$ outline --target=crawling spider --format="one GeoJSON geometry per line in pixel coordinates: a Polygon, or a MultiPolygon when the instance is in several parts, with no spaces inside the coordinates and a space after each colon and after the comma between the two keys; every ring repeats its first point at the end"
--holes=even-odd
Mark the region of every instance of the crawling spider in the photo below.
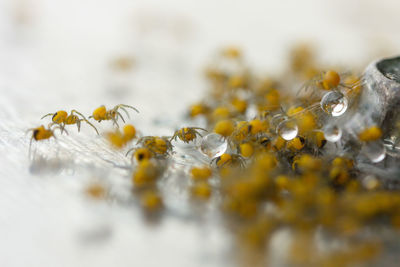
{"type": "Polygon", "coordinates": [[[49,126],[56,124],[60,126],[62,133],[65,129],[65,125],[71,125],[76,124],[78,129],[78,133],[80,130],[81,122],[83,121],[85,122],[94,128],[97,134],[99,134],[98,131],[95,126],[86,119],[84,115],[79,112],[75,110],[72,110],[69,115],[66,111],[62,110],[61,110],[54,113],[49,113],[45,115],[40,119],[42,119],[48,116],[52,116],[52,122],[49,126]],[[79,115],[74,115],[77,114],[79,115]]]}
{"type": "Polygon", "coordinates": [[[184,127],[179,130],[175,131],[174,135],[170,138],[170,141],[174,140],[176,141],[178,137],[182,142],[188,143],[191,141],[192,141],[198,137],[196,136],[203,136],[196,130],[201,130],[206,132],[208,131],[204,129],[199,127],[184,127]]]}
{"type": "MultiPolygon", "coordinates": [[[[42,124],[40,127],[34,128],[29,129],[28,132],[31,131],[32,131],[32,136],[30,142],[29,149],[29,153],[30,155],[32,142],[33,140],[38,141],[49,139],[52,137],[54,137],[55,138],[53,130],[49,127],[46,129],[42,124]]],[[[66,131],[66,130],[61,128],[61,126],[57,126],[57,129],[60,129],[60,131],[66,131]]],[[[66,132],[67,134],[69,133],[67,132],[66,132]]]]}
{"type": "Polygon", "coordinates": [[[123,104],[120,104],[116,106],[108,111],[104,105],[103,105],[99,107],[94,110],[92,115],[88,118],[92,118],[97,121],[100,122],[103,120],[112,120],[115,125],[119,126],[117,122],[119,116],[121,118],[123,122],[125,122],[124,118],[118,110],[120,109],[124,111],[128,117],[129,119],[129,115],[126,109],[127,108],[133,109],[134,110],[139,113],[139,111],[135,108],[131,106],[123,104]]]}

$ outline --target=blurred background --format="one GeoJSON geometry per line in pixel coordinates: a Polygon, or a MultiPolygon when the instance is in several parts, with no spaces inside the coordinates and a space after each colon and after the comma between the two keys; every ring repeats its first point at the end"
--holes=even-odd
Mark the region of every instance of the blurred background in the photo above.
{"type": "MultiPolygon", "coordinates": [[[[85,168],[59,172],[34,173],[27,157],[29,138],[24,131],[42,123],[40,116],[61,109],[76,109],[87,115],[102,104],[110,107],[122,103],[132,105],[140,110],[140,115],[132,114],[132,122],[145,135],[169,135],[182,124],[188,105],[200,98],[207,86],[203,78],[204,67],[211,61],[217,49],[231,45],[242,48],[249,67],[261,75],[281,73],[287,67],[288,51],[299,42],[310,43],[315,49],[321,61],[331,65],[348,66],[362,71],[370,61],[386,56],[396,55],[400,52],[399,11],[400,2],[395,0],[327,0],[279,1],[209,0],[198,1],[178,0],[119,0],[0,0],[0,150],[2,157],[0,164],[0,266],[135,266],[232,266],[229,254],[232,248],[223,227],[214,222],[215,218],[199,222],[186,217],[180,198],[170,202],[178,208],[157,226],[150,226],[141,218],[136,206],[92,203],[81,197],[82,186],[94,175],[85,168]]],[[[94,170],[97,176],[124,175],[116,171],[100,167],[94,170]]],[[[82,140],[89,141],[93,136],[90,130],[84,129],[82,140]]],[[[81,154],[75,160],[85,161],[85,156],[81,154]]],[[[78,151],[78,145],[67,144],[78,151]]],[[[108,128],[102,124],[100,130],[108,128]]]]}

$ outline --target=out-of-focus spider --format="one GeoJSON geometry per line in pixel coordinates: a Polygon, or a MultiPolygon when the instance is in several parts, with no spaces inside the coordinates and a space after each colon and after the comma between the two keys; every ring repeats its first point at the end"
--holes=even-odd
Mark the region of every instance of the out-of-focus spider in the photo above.
{"type": "Polygon", "coordinates": [[[198,137],[196,136],[203,136],[196,130],[201,130],[206,132],[208,131],[204,129],[199,127],[184,127],[179,130],[175,131],[174,135],[170,138],[170,141],[174,140],[176,141],[178,137],[182,142],[188,143],[191,141],[192,141],[198,137]]]}
{"type": "MultiPolygon", "coordinates": [[[[42,124],[40,127],[28,129],[28,131],[26,132],[32,131],[32,136],[30,141],[29,150],[29,156],[31,153],[31,148],[32,142],[33,140],[38,141],[50,139],[52,137],[54,137],[55,138],[53,130],[49,127],[46,129],[42,124]]],[[[61,126],[56,126],[58,127],[54,127],[62,131],[66,131],[67,135],[69,133],[64,129],[61,128],[61,126]]]]}

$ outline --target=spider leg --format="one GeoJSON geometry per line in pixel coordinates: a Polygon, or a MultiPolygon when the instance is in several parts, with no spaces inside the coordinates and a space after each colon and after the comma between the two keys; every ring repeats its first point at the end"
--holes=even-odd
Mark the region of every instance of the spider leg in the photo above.
{"type": "Polygon", "coordinates": [[[82,119],[79,121],[84,121],[88,124],[95,129],[96,132],[99,136],[99,133],[96,127],[91,123],[87,120],[86,119],[82,119]]]}
{"type": "MultiPolygon", "coordinates": [[[[76,110],[71,110],[71,114],[75,113],[82,117],[85,121],[86,119],[86,117],[81,113],[76,110]]],[[[93,117],[94,116],[90,116],[89,118],[93,117]]]]}
{"type": "MultiPolygon", "coordinates": [[[[68,136],[70,134],[68,132],[65,128],[65,126],[62,126],[58,125],[53,128],[56,129],[60,130],[61,134],[65,131],[68,136]]],[[[52,136],[55,138],[56,138],[54,135],[52,136]]]]}
{"type": "Polygon", "coordinates": [[[218,167],[225,167],[223,166],[228,165],[232,163],[232,160],[229,160],[227,161],[220,166],[218,167]]]}
{"type": "Polygon", "coordinates": [[[65,129],[65,123],[59,123],[51,122],[53,123],[49,123],[48,126],[49,129],[54,126],[54,129],[59,129],[61,133],[61,135],[64,131],[67,132],[65,129]]]}
{"type": "MultiPolygon", "coordinates": [[[[122,120],[125,124],[125,121],[123,117],[120,112],[117,112],[117,116],[119,116],[122,120]]],[[[128,117],[129,117],[129,116],[128,115],[128,117]]]]}
{"type": "Polygon", "coordinates": [[[32,142],[34,138],[33,135],[30,140],[29,148],[28,153],[28,157],[31,158],[31,148],[32,142]]]}
{"type": "Polygon", "coordinates": [[[243,169],[245,167],[245,163],[242,161],[240,161],[240,167],[243,169]]]}
{"type": "Polygon", "coordinates": [[[324,77],[323,76],[321,73],[313,78],[303,83],[302,85],[296,94],[296,98],[302,91],[307,92],[312,86],[313,88],[313,83],[315,87],[316,86],[317,86],[318,81],[322,81],[320,80],[324,77]]]}
{"type": "Polygon", "coordinates": [[[173,136],[168,140],[170,141],[175,140],[176,141],[177,136],[177,132],[175,132],[173,136]]]}
{"type": "Polygon", "coordinates": [[[77,120],[76,123],[78,130],[78,132],[80,132],[81,122],[81,120],[77,120]]]}
{"type": "Polygon", "coordinates": [[[138,113],[140,112],[135,108],[133,106],[122,104],[121,104],[116,107],[122,108],[120,107],[130,108],[134,110],[138,113]]]}
{"type": "Polygon", "coordinates": [[[117,126],[118,129],[119,127],[119,126],[116,119],[115,118],[111,119],[113,120],[113,124],[117,126]]]}
{"type": "Polygon", "coordinates": [[[139,138],[136,143],[137,144],[141,143],[143,141],[143,137],[141,138],[139,138]]]}
{"type": "Polygon", "coordinates": [[[125,156],[129,156],[127,155],[135,149],[136,148],[132,148],[130,149],[126,152],[125,156]]]}
{"type": "Polygon", "coordinates": [[[313,104],[303,110],[300,111],[291,115],[289,119],[286,120],[291,120],[297,116],[298,116],[304,113],[315,109],[320,107],[320,103],[315,103],[317,104],[313,104]]]}
{"type": "Polygon", "coordinates": [[[64,122],[61,126],[60,124],[61,133],[65,132],[64,131],[68,134],[69,133],[65,130],[65,126],[66,126],[64,122]]]}
{"type": "Polygon", "coordinates": [[[34,131],[36,129],[34,128],[30,128],[26,130],[25,134],[27,134],[31,131],[34,131]]]}
{"type": "Polygon", "coordinates": [[[202,133],[201,135],[197,130],[193,130],[195,136],[198,135],[201,137],[202,137],[202,133]]]}
{"type": "Polygon", "coordinates": [[[92,118],[99,123],[104,119],[96,120],[95,120],[93,116],[89,116],[88,119],[91,119],[92,118]]]}
{"type": "Polygon", "coordinates": [[[241,168],[244,168],[245,166],[245,161],[243,157],[239,155],[238,158],[239,164],[241,168]]]}
{"type": "Polygon", "coordinates": [[[310,86],[310,81],[309,81],[305,82],[305,83],[301,85],[300,89],[297,91],[296,96],[296,97],[300,95],[300,93],[304,91],[305,92],[307,91],[310,86]]]}
{"type": "Polygon", "coordinates": [[[129,114],[125,108],[123,107],[118,107],[125,112],[128,118],[130,118],[129,114]]]}
{"type": "Polygon", "coordinates": [[[209,131],[205,129],[200,127],[192,127],[192,129],[200,130],[208,132],[209,131]]]}
{"type": "Polygon", "coordinates": [[[56,113],[49,113],[47,114],[40,118],[42,119],[48,116],[52,116],[56,113]]]}

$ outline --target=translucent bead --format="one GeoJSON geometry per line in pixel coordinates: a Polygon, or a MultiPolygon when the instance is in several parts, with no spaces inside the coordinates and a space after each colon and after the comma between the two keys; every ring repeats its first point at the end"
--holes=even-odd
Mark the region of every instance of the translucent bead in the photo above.
{"type": "Polygon", "coordinates": [[[218,134],[214,133],[211,133],[205,136],[204,136],[201,142],[201,147],[200,145],[201,152],[208,156],[208,157],[213,158],[217,157],[223,154],[227,149],[227,140],[222,136],[218,134]]]}
{"type": "Polygon", "coordinates": [[[333,91],[326,93],[322,98],[320,103],[322,110],[334,117],[340,116],[346,112],[348,105],[348,101],[347,99],[341,92],[337,91],[333,91]]]}
{"type": "Polygon", "coordinates": [[[386,150],[385,147],[381,141],[376,141],[372,142],[369,142],[364,145],[362,149],[362,153],[369,158],[372,162],[377,163],[381,161],[385,158],[386,154],[386,150]]]}
{"type": "Polygon", "coordinates": [[[380,184],[379,180],[374,176],[372,175],[368,175],[362,179],[362,183],[363,187],[369,190],[373,190],[378,188],[380,184]]]}
{"type": "Polygon", "coordinates": [[[254,119],[258,114],[258,110],[256,105],[251,105],[247,108],[246,113],[246,119],[249,120],[254,119]]]}
{"type": "Polygon", "coordinates": [[[292,120],[286,120],[279,123],[276,130],[277,134],[279,134],[283,139],[287,140],[291,140],[295,138],[297,136],[298,132],[298,127],[294,121],[292,120]]]}
{"type": "Polygon", "coordinates": [[[332,125],[328,125],[325,127],[324,127],[323,131],[325,139],[330,142],[336,142],[340,140],[342,136],[342,132],[341,128],[334,124],[332,125]]]}

